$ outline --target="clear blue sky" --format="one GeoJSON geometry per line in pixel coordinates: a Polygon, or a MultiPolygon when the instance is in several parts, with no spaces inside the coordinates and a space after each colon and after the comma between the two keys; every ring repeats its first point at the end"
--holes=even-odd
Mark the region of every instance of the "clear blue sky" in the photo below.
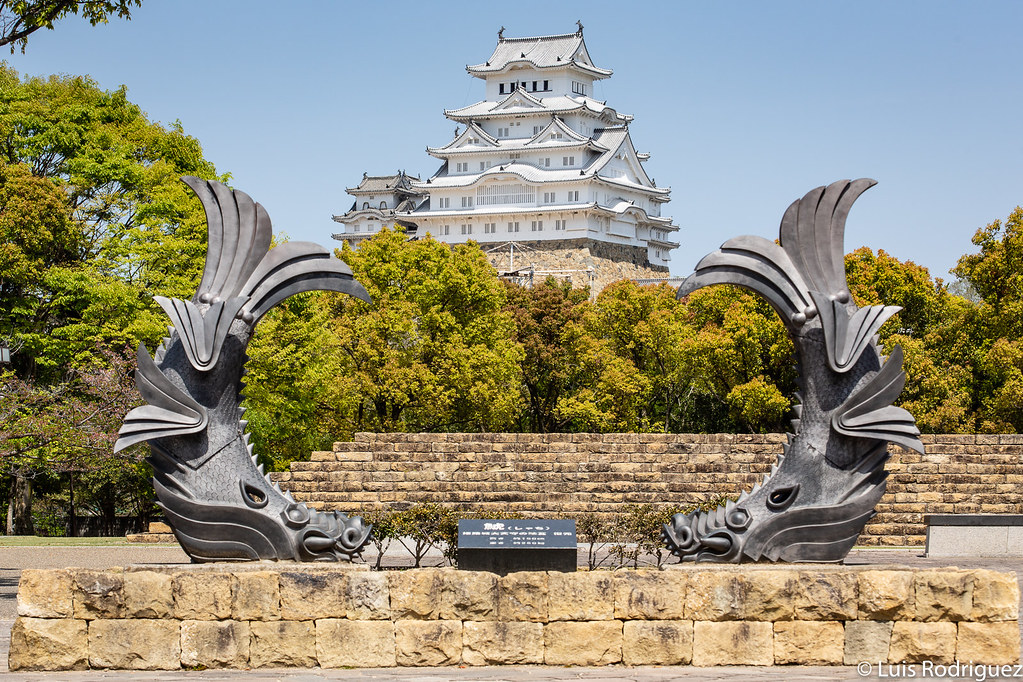
{"type": "Polygon", "coordinates": [[[672,2],[668,3],[548,2],[347,3],[305,0],[297,3],[225,0],[146,0],[130,21],[94,28],[74,17],[31,37],[26,55],[3,56],[22,74],[89,74],[106,89],[126,84],[130,96],[154,121],[180,121],[203,144],[207,158],[268,209],[277,231],[332,246],[333,216],[352,204],[343,188],[356,184],[364,171],[381,175],[401,168],[428,177],[438,165],[424,148],[449,141],[455,126],[441,112],[483,99],[483,82],[467,75],[463,66],[487,59],[503,24],[509,37],[572,32],[581,18],[590,55],[598,66],[615,69],[614,77],[598,84],[594,96],[635,117],[631,130],[636,147],[653,155],[646,168],[659,184],[674,189],[667,211],[682,228],[672,259],[672,274],[688,274],[698,259],[729,237],[751,233],[773,238],[786,205],[811,188],[840,178],[873,177],[880,183],[859,200],[848,221],[846,248],[869,246],[924,265],[943,278],[961,254],[975,250],[970,240],[977,228],[1009,214],[1023,199],[1023,64],[1019,38],[1023,9],[1021,2],[672,2]]]}

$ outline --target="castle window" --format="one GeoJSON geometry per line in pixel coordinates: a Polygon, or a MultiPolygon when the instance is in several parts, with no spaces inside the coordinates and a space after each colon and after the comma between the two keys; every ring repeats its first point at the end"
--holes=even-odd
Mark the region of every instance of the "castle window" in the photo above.
{"type": "Polygon", "coordinates": [[[515,232],[515,233],[519,232],[519,222],[507,222],[507,232],[512,233],[510,232],[515,232]]]}
{"type": "Polygon", "coordinates": [[[544,192],[544,203],[554,203],[556,200],[556,192],[544,192]]]}
{"type": "Polygon", "coordinates": [[[380,210],[381,209],[385,209],[387,208],[387,204],[386,201],[381,201],[379,205],[380,210]]]}
{"type": "Polygon", "coordinates": [[[586,94],[586,88],[585,84],[576,81],[572,81],[572,92],[578,94],[585,96],[586,94]]]}
{"type": "Polygon", "coordinates": [[[469,196],[467,197],[462,197],[461,200],[463,208],[473,208],[473,197],[469,196]]]}
{"type": "Polygon", "coordinates": [[[555,223],[555,229],[556,231],[560,231],[565,229],[565,221],[563,220],[556,220],[555,223]]]}
{"type": "Polygon", "coordinates": [[[537,87],[538,83],[537,81],[532,81],[532,90],[533,92],[537,91],[537,87]]]}
{"type": "Polygon", "coordinates": [[[496,233],[496,223],[485,223],[485,233],[490,234],[496,233]]]}
{"type": "Polygon", "coordinates": [[[450,233],[450,225],[443,225],[440,230],[440,234],[447,235],[450,233]]]}
{"type": "Polygon", "coordinates": [[[563,158],[563,166],[570,166],[575,164],[575,160],[574,156],[566,156],[564,157],[563,158]]]}
{"type": "Polygon", "coordinates": [[[579,202],[579,191],[569,191],[568,194],[568,202],[579,202]]]}
{"type": "Polygon", "coordinates": [[[501,204],[535,203],[535,193],[532,187],[521,184],[489,184],[476,188],[476,205],[481,206],[501,204]]]}
{"type": "Polygon", "coordinates": [[[462,224],[461,227],[461,232],[463,235],[472,234],[472,224],[462,224]]]}
{"type": "Polygon", "coordinates": [[[505,94],[505,84],[500,82],[499,87],[499,94],[505,94]]]}
{"type": "Polygon", "coordinates": [[[550,165],[550,157],[540,158],[538,165],[540,167],[549,167],[550,165]]]}
{"type": "Polygon", "coordinates": [[[535,232],[536,231],[543,231],[543,221],[541,220],[539,221],[532,221],[531,230],[535,232]]]}
{"type": "Polygon", "coordinates": [[[548,91],[550,90],[549,85],[549,81],[544,79],[543,84],[543,89],[544,91],[548,91]]]}
{"type": "Polygon", "coordinates": [[[481,171],[485,170],[485,163],[481,161],[479,164],[479,170],[481,171]]]}
{"type": "Polygon", "coordinates": [[[369,206],[369,202],[364,202],[363,207],[363,209],[369,209],[370,205],[369,206]]]}

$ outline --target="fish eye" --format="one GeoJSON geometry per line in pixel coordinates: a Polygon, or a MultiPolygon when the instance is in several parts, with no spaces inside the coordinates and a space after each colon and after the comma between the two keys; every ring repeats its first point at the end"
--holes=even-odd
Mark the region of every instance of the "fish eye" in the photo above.
{"type": "Polygon", "coordinates": [[[779,511],[788,507],[796,498],[799,488],[799,483],[772,491],[768,496],[767,507],[775,511],[779,511]]]}

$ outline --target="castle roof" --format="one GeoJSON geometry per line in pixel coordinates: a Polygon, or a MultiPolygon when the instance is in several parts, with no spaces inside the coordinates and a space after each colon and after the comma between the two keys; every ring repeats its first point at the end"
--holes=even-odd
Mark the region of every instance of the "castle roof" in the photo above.
{"type": "Polygon", "coordinates": [[[370,176],[364,173],[363,177],[358,186],[353,188],[346,188],[346,192],[353,195],[362,194],[380,194],[400,192],[418,193],[411,184],[420,180],[418,176],[408,175],[401,169],[397,174],[381,176],[370,176]]]}
{"type": "Polygon", "coordinates": [[[608,151],[589,138],[573,130],[559,117],[555,117],[531,138],[504,138],[499,141],[492,137],[484,131],[473,121],[469,122],[467,129],[443,147],[427,147],[427,154],[441,158],[447,158],[454,155],[505,154],[510,152],[523,151],[567,150],[571,149],[588,148],[601,152],[608,151]],[[470,140],[478,140],[475,144],[470,140]]]}
{"type": "Polygon", "coordinates": [[[606,78],[612,75],[612,70],[596,67],[592,62],[587,51],[581,30],[571,34],[515,38],[503,38],[503,29],[499,36],[499,42],[490,58],[484,64],[470,65],[466,67],[468,73],[478,78],[485,78],[489,75],[502,72],[514,65],[521,65],[540,70],[568,68],[574,68],[584,72],[596,79],[606,78]]]}
{"type": "Polygon", "coordinates": [[[543,116],[560,115],[584,111],[604,118],[605,120],[627,122],[633,119],[632,115],[621,114],[605,103],[588,97],[563,95],[543,98],[537,98],[519,89],[497,102],[485,100],[457,109],[445,110],[444,115],[451,120],[460,121],[492,118],[501,116],[534,114],[543,116]]]}
{"type": "Polygon", "coordinates": [[[650,195],[667,196],[671,188],[654,187],[639,163],[635,164],[639,183],[622,178],[600,176],[600,172],[617,156],[635,154],[627,127],[623,125],[596,129],[591,144],[602,151],[585,168],[562,169],[540,168],[534,165],[514,160],[507,164],[492,167],[476,174],[456,175],[448,174],[446,163],[435,175],[425,182],[417,182],[414,186],[421,191],[442,188],[470,187],[487,178],[509,174],[533,183],[568,182],[590,179],[596,179],[609,184],[641,191],[650,195]]]}

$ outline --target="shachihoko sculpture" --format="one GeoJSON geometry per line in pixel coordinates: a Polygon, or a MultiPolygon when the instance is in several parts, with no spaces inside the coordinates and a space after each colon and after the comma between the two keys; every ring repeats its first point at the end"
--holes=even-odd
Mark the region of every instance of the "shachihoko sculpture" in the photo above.
{"type": "Polygon", "coordinates": [[[192,301],[155,297],[174,324],[152,359],[143,345],[138,350],[137,387],[148,404],[131,410],[125,417],[114,451],[147,440],[150,445],[156,495],[180,544],[194,561],[278,559],[304,561],[349,559],[362,551],[371,530],[361,518],[315,511],[298,502],[263,475],[245,431],[241,392],[247,345],[258,321],[270,308],[296,293],[314,290],[340,291],[368,301],[368,293],[353,277],[349,267],[318,244],[292,241],[271,249],[271,222],[264,208],[243,192],[188,176],[183,181],[198,195],[206,213],[209,239],[203,278],[192,301]]]}
{"type": "Polygon", "coordinates": [[[845,180],[812,190],[788,207],[780,226],[780,244],[754,235],[731,239],[699,262],[694,273],[679,287],[679,298],[711,284],[737,284],[765,297],[782,319],[795,344],[800,393],[792,431],[779,459],[760,485],[712,511],[676,516],[661,531],[668,548],[683,561],[738,562],[763,561],[841,561],[849,552],[886,489],[888,442],[923,452],[914,418],[905,410],[891,405],[905,386],[901,348],[896,346],[886,360],[876,346],[876,331],[901,308],[890,306],[857,307],[850,296],[845,275],[843,246],[845,222],[852,204],[875,180],[845,180]]]}

